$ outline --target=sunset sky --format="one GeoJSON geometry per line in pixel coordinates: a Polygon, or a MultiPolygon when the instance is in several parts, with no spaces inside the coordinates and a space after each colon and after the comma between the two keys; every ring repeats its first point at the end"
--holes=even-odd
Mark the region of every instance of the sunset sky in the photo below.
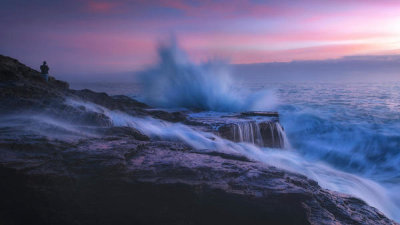
{"type": "Polygon", "coordinates": [[[0,15],[0,54],[11,56],[31,66],[36,66],[44,60],[48,61],[53,70],[61,74],[77,74],[131,71],[153,62],[156,58],[155,50],[158,42],[172,35],[176,36],[180,44],[194,61],[199,62],[212,58],[224,58],[235,64],[242,64],[266,62],[285,62],[295,60],[321,60],[353,55],[379,55],[400,53],[400,0],[333,0],[329,1],[313,0],[294,1],[290,0],[268,1],[259,0],[247,1],[236,0],[226,1],[190,1],[116,0],[112,1],[80,0],[1,0],[0,15]]]}

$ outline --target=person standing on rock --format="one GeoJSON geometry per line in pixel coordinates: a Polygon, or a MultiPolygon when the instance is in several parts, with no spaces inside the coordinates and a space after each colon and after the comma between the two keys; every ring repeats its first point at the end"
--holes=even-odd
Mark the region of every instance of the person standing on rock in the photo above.
{"type": "Polygon", "coordinates": [[[42,65],[40,67],[42,77],[46,80],[47,83],[48,81],[48,76],[49,66],[48,68],[47,64],[45,60],[42,65]]]}

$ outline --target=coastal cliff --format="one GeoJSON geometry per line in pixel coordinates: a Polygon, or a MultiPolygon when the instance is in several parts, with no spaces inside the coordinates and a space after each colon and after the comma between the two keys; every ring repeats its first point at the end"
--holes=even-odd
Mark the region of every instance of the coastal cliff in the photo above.
{"type": "MultiPolygon", "coordinates": [[[[246,141],[237,130],[240,126],[219,122],[218,127],[198,119],[192,119],[184,112],[167,112],[158,110],[125,96],[112,96],[87,90],[71,90],[67,83],[50,77],[48,84],[43,80],[38,72],[9,57],[0,56],[0,173],[2,181],[0,185],[0,224],[396,224],[376,209],[354,197],[323,189],[314,181],[306,177],[258,162],[241,155],[214,151],[213,149],[197,149],[184,141],[153,136],[141,131],[137,122],[128,127],[125,123],[118,123],[111,112],[139,118],[149,118],[169,124],[183,124],[205,131],[213,132],[233,141],[246,141]]],[[[282,148],[283,138],[277,133],[277,120],[261,124],[260,135],[263,145],[282,148]]],[[[256,126],[252,125],[249,129],[256,134],[256,126]]],[[[251,143],[258,144],[254,136],[251,143]]]]}

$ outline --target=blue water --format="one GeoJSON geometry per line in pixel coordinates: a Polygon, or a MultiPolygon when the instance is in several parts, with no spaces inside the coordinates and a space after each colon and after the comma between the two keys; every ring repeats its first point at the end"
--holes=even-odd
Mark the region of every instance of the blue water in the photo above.
{"type": "MultiPolygon", "coordinates": [[[[356,196],[379,209],[391,218],[400,221],[400,165],[400,83],[365,83],[361,84],[355,83],[346,84],[340,83],[270,83],[250,79],[245,83],[236,84],[246,89],[257,92],[262,89],[268,89],[269,93],[273,93],[278,101],[271,109],[279,111],[280,119],[292,147],[290,150],[279,150],[261,149],[254,146],[238,146],[232,143],[227,143],[213,137],[214,142],[207,138],[210,134],[199,133],[185,126],[169,124],[149,119],[145,120],[118,115],[112,118],[118,118],[119,123],[123,117],[123,124],[134,126],[146,134],[167,138],[177,137],[195,148],[203,149],[215,147],[218,151],[230,149],[241,154],[245,154],[249,157],[291,171],[301,173],[317,181],[322,187],[356,196]]],[[[142,85],[137,84],[131,84],[139,89],[131,90],[129,83],[125,86],[108,84],[106,89],[113,90],[113,94],[130,94],[140,99],[142,85]]],[[[99,91],[105,91],[103,86],[97,86],[99,91]]],[[[218,116],[219,113],[212,112],[209,114],[218,116]]]]}
{"type": "Polygon", "coordinates": [[[198,110],[227,112],[257,110],[277,110],[280,114],[282,124],[292,147],[289,151],[265,149],[253,146],[241,146],[213,138],[219,141],[211,141],[207,136],[212,135],[198,132],[187,126],[167,124],[149,119],[145,120],[110,113],[113,117],[123,121],[134,121],[124,123],[138,127],[142,132],[168,138],[172,134],[196,148],[226,146],[218,149],[230,149],[241,154],[246,154],[251,158],[289,170],[301,173],[317,181],[322,187],[356,196],[379,209],[392,218],[400,221],[400,181],[400,83],[288,83],[269,83],[261,75],[257,77],[233,77],[224,69],[212,63],[197,65],[191,62],[174,46],[159,48],[159,62],[138,74],[138,82],[134,84],[81,85],[75,84],[72,88],[80,88],[84,87],[113,94],[125,94],[144,101],[152,106],[164,108],[190,108],[198,110]]]}
{"type": "Polygon", "coordinates": [[[375,84],[371,83],[358,84],[354,83],[350,84],[337,83],[325,84],[308,83],[310,84],[280,84],[275,88],[282,102],[277,108],[283,117],[281,121],[284,126],[293,146],[309,159],[322,160],[340,169],[372,178],[381,182],[400,182],[400,176],[400,83],[390,83],[375,84]]]}
{"type": "Polygon", "coordinates": [[[281,122],[284,127],[293,148],[297,152],[309,162],[323,162],[340,171],[344,171],[376,182],[387,190],[394,207],[391,217],[399,220],[399,213],[400,198],[397,194],[400,190],[400,83],[307,83],[299,84],[291,83],[269,84],[258,81],[248,83],[247,86],[254,89],[267,88],[273,88],[278,96],[280,103],[276,108],[281,113],[281,122]]]}
{"type": "MultiPolygon", "coordinates": [[[[250,90],[258,91],[264,89],[275,94],[275,105],[268,109],[277,110],[280,114],[282,124],[293,148],[311,160],[321,160],[339,169],[364,176],[380,182],[391,183],[400,183],[400,83],[301,83],[270,83],[256,80],[239,84],[250,90]]],[[[118,84],[108,84],[106,88],[114,90],[115,94],[128,94],[140,98],[140,89],[131,90],[132,85],[139,88],[139,84],[125,84],[125,88],[118,84]]]]}

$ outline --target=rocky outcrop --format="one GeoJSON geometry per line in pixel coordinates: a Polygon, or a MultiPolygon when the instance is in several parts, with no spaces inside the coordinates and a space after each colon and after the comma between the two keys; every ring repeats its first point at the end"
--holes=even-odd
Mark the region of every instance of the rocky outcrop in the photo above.
{"type": "Polygon", "coordinates": [[[27,113],[44,113],[55,117],[66,118],[74,117],[72,120],[80,122],[89,121],[93,125],[108,125],[111,123],[97,114],[93,114],[83,108],[75,109],[64,103],[66,99],[70,99],[93,103],[104,107],[111,110],[117,110],[131,114],[142,116],[150,116],[174,122],[187,120],[184,114],[178,113],[173,113],[149,110],[147,105],[126,96],[110,96],[105,93],[98,93],[87,89],[81,90],[71,90],[66,82],[60,81],[50,76],[48,83],[43,79],[38,71],[32,69],[9,57],[0,55],[0,114],[11,114],[19,111],[23,111],[27,113]]]}
{"type": "Polygon", "coordinates": [[[194,151],[183,143],[160,141],[147,141],[115,136],[107,136],[102,138],[82,140],[77,142],[48,141],[37,139],[27,139],[16,141],[1,140],[0,172],[2,179],[0,187],[0,208],[4,209],[0,215],[0,222],[7,224],[204,224],[395,224],[381,213],[358,199],[321,189],[316,182],[301,176],[243,158],[219,155],[206,151],[194,151]]]}
{"type": "MultiPolygon", "coordinates": [[[[41,79],[38,73],[10,58],[0,56],[0,210],[0,224],[201,224],[395,224],[376,209],[353,197],[322,189],[316,182],[306,177],[256,162],[237,154],[216,152],[211,149],[194,149],[180,141],[153,139],[141,133],[133,127],[115,126],[102,109],[114,110],[138,117],[146,116],[202,126],[200,122],[188,119],[184,113],[171,113],[152,109],[144,104],[123,96],[111,96],[86,90],[70,90],[66,83],[51,78],[48,83],[41,79]],[[97,110],[89,109],[90,105],[72,105],[66,102],[77,100],[95,104],[97,110]],[[58,121],[64,121],[61,127],[58,121]]],[[[260,132],[266,135],[271,126],[259,125],[260,132]]],[[[261,138],[264,144],[269,140],[267,136],[261,138]]]]}
{"type": "Polygon", "coordinates": [[[250,111],[248,112],[244,112],[240,113],[240,116],[243,117],[253,117],[257,116],[266,117],[279,118],[279,113],[277,112],[271,112],[255,111],[250,111]]]}
{"type": "Polygon", "coordinates": [[[284,148],[289,146],[282,128],[278,121],[274,121],[276,120],[258,122],[253,120],[224,124],[217,128],[218,135],[226,139],[231,140],[235,142],[245,142],[252,143],[259,146],[263,147],[278,148],[284,148]]]}

